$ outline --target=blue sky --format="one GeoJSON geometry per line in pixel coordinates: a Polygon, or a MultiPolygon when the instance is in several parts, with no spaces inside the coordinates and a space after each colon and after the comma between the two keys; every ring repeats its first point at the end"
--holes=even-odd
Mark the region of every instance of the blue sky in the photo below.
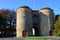
{"type": "Polygon", "coordinates": [[[28,6],[32,9],[35,10],[39,10],[44,7],[49,7],[53,9],[55,14],[59,14],[60,12],[60,0],[0,0],[0,9],[4,8],[9,9],[11,9],[16,10],[18,7],[23,6],[28,6]]]}

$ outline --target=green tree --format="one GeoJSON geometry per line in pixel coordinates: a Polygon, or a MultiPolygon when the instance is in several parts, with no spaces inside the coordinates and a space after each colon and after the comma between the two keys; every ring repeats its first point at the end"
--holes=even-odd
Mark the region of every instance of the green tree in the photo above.
{"type": "Polygon", "coordinates": [[[59,36],[60,36],[60,16],[58,16],[55,22],[54,27],[54,35],[59,36]]]}

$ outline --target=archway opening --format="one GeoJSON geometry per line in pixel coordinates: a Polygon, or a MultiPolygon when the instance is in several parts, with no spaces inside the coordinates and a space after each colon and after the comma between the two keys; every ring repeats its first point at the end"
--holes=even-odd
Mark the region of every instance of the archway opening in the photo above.
{"type": "Polygon", "coordinates": [[[33,36],[35,36],[35,30],[36,29],[32,28],[33,32],[33,36]]]}

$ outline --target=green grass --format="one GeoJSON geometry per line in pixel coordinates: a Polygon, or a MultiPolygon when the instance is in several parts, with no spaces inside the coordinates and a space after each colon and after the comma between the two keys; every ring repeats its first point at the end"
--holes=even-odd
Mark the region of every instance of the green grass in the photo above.
{"type": "Polygon", "coordinates": [[[29,36],[27,37],[23,38],[25,37],[19,37],[23,40],[52,40],[47,37],[41,36],[29,36]]]}

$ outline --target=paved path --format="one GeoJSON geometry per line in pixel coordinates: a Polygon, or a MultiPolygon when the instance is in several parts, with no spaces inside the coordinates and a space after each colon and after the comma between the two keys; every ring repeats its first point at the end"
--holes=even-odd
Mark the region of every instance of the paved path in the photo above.
{"type": "Polygon", "coordinates": [[[60,40],[60,37],[50,36],[46,36],[48,39],[53,40],[60,40]]]}
{"type": "Polygon", "coordinates": [[[0,38],[0,40],[20,40],[22,39],[16,38],[0,38]]]}
{"type": "MultiPolygon", "coordinates": [[[[22,38],[24,39],[21,38],[12,37],[8,38],[0,38],[0,40],[29,40],[31,39],[22,38]]],[[[60,37],[56,37],[50,36],[45,36],[48,37],[49,40],[60,40],[60,37]]],[[[40,40],[40,39],[39,38],[39,40],[40,40]]]]}

